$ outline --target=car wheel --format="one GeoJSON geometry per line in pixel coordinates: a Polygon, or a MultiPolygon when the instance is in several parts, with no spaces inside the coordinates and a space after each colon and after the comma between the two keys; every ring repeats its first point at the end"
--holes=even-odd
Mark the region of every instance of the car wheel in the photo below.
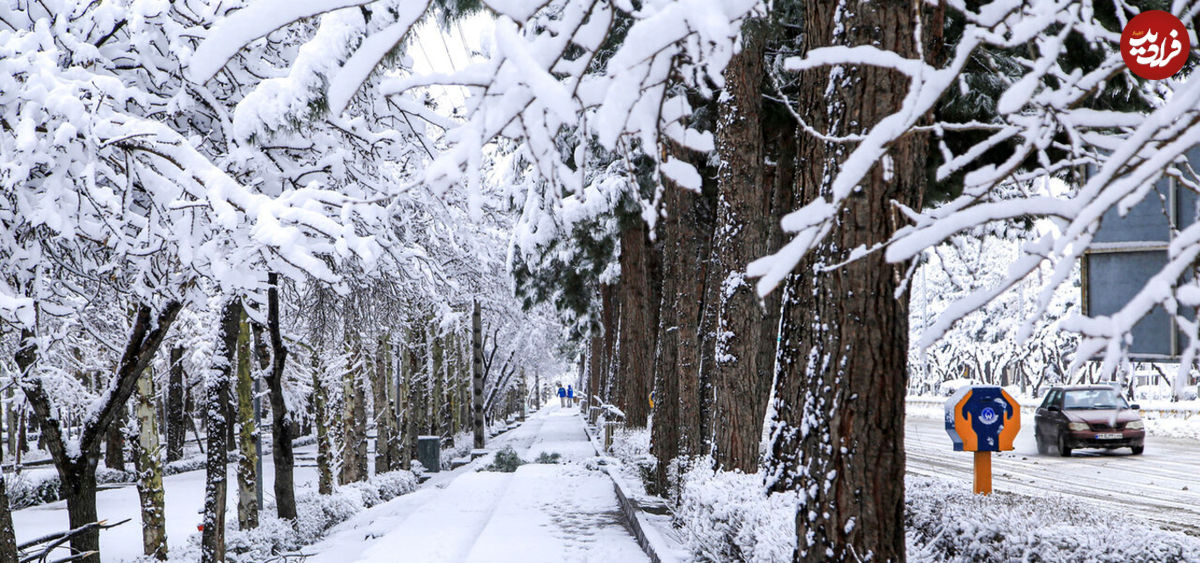
{"type": "Polygon", "coordinates": [[[1041,434],[1035,432],[1035,438],[1037,449],[1039,455],[1047,455],[1049,452],[1049,446],[1043,438],[1041,434]]]}
{"type": "Polygon", "coordinates": [[[1132,446],[1131,448],[1133,456],[1134,455],[1140,455],[1143,453],[1144,449],[1144,445],[1142,446],[1132,446]]]}
{"type": "Polygon", "coordinates": [[[1067,445],[1066,437],[1064,435],[1060,434],[1058,438],[1058,449],[1060,456],[1065,457],[1070,457],[1072,450],[1067,445]]]}

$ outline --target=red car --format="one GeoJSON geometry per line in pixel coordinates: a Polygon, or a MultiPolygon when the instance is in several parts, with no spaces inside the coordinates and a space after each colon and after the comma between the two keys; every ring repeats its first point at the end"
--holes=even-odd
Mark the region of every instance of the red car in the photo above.
{"type": "Polygon", "coordinates": [[[1063,457],[1070,456],[1072,450],[1080,448],[1112,449],[1129,447],[1134,455],[1142,454],[1144,449],[1145,426],[1138,413],[1139,405],[1130,405],[1112,386],[1097,385],[1052,387],[1035,413],[1035,436],[1039,453],[1047,455],[1052,445],[1063,457]]]}

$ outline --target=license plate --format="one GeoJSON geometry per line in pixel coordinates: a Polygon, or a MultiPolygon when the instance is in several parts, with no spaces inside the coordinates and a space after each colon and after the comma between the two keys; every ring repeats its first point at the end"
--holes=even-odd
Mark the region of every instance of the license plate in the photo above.
{"type": "Polygon", "coordinates": [[[1101,433],[1096,435],[1096,439],[1105,440],[1111,440],[1120,439],[1123,437],[1121,433],[1101,433]]]}

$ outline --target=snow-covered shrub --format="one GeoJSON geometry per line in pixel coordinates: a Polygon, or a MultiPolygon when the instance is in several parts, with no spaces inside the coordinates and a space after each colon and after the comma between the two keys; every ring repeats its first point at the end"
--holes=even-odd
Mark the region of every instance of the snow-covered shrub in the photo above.
{"type": "Polygon", "coordinates": [[[612,449],[612,455],[621,461],[632,473],[631,477],[636,477],[643,486],[652,478],[658,460],[650,452],[650,442],[651,432],[650,427],[629,429],[621,428],[614,431],[612,449]]]}
{"type": "MultiPolygon", "coordinates": [[[[59,477],[57,473],[45,471],[36,471],[27,473],[9,475],[5,476],[7,493],[9,497],[10,507],[15,510],[35,505],[62,500],[59,477]]],[[[134,482],[135,477],[132,472],[115,470],[105,467],[98,467],[96,473],[96,480],[98,485],[134,482]]]]}
{"type": "Polygon", "coordinates": [[[484,471],[499,472],[506,472],[511,473],[516,471],[519,466],[526,463],[510,446],[494,453],[493,462],[483,468],[484,471]]]}
{"type": "Polygon", "coordinates": [[[473,447],[473,431],[465,431],[457,434],[452,438],[452,443],[449,449],[444,449],[441,454],[441,462],[443,471],[451,468],[452,460],[468,457],[473,447]]]}
{"type": "Polygon", "coordinates": [[[368,508],[415,490],[418,482],[415,476],[410,472],[401,470],[380,474],[364,482],[355,483],[342,487],[342,491],[356,491],[361,497],[363,506],[368,508]]]}
{"type": "Polygon", "coordinates": [[[712,470],[712,458],[698,458],[683,474],[679,502],[675,511],[675,518],[688,549],[697,560],[720,562],[730,561],[769,562],[790,560],[795,546],[795,495],[787,493],[766,493],[762,475],[712,470]]]}
{"type": "Polygon", "coordinates": [[[6,475],[5,479],[10,505],[13,510],[16,510],[39,504],[61,500],[59,489],[59,476],[53,473],[38,472],[6,475]]]}
{"type": "Polygon", "coordinates": [[[561,454],[554,452],[541,452],[534,462],[538,464],[556,464],[560,462],[561,454]]]}
{"type": "Polygon", "coordinates": [[[1047,494],[1036,498],[1012,493],[996,492],[986,497],[971,494],[970,487],[961,482],[909,475],[906,484],[906,506],[907,550],[910,561],[996,562],[1019,561],[1157,562],[1162,561],[1200,561],[1200,538],[1157,528],[1114,511],[1105,511],[1062,495],[1047,494]]]}
{"type": "MultiPolygon", "coordinates": [[[[259,563],[279,554],[297,551],[321,538],[329,529],[366,509],[415,490],[418,481],[411,472],[400,470],[377,475],[367,481],[341,486],[328,496],[311,491],[297,495],[297,519],[295,524],[275,517],[272,503],[268,503],[260,515],[260,527],[250,530],[237,530],[236,519],[228,523],[226,534],[226,556],[230,563],[259,563]]],[[[199,560],[199,534],[193,534],[185,548],[171,552],[170,561],[190,562],[199,560]]],[[[149,563],[158,561],[150,558],[140,558],[139,562],[149,563]]]]}

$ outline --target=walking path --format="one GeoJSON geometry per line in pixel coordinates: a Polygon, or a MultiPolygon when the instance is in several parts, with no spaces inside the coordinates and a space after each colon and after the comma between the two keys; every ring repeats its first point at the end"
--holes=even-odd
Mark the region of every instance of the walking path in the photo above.
{"type": "Polygon", "coordinates": [[[526,463],[514,473],[475,471],[487,463],[490,456],[457,470],[439,474],[416,491],[370,509],[334,528],[325,540],[303,551],[317,554],[307,560],[311,563],[389,563],[402,560],[417,563],[466,562],[636,562],[648,560],[623,522],[612,482],[605,472],[587,468],[587,460],[596,457],[576,408],[562,408],[556,402],[531,415],[525,424],[488,444],[489,450],[511,446],[523,460],[532,461],[543,453],[558,453],[561,457],[559,464],[526,463]]]}

